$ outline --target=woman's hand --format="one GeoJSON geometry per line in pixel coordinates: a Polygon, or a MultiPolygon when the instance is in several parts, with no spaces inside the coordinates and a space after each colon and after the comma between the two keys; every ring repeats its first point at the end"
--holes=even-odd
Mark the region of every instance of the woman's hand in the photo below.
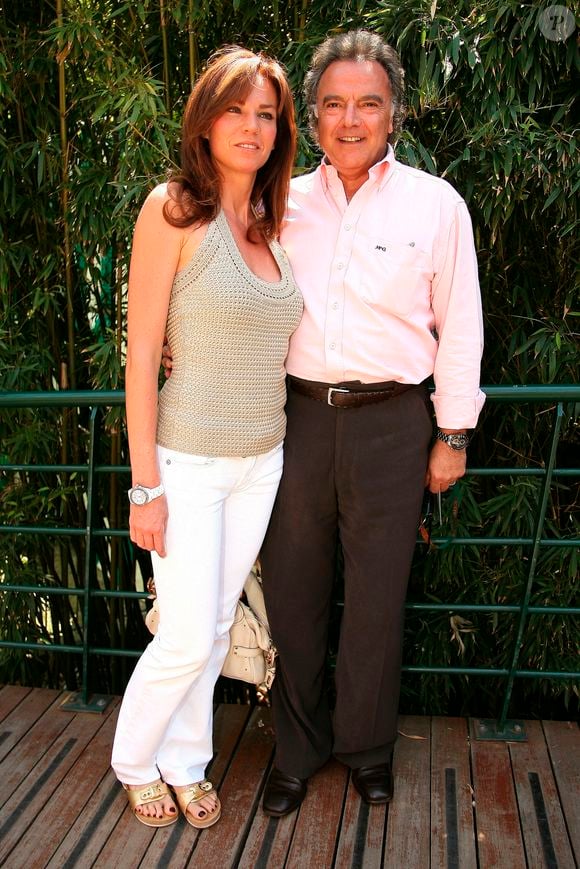
{"type": "Polygon", "coordinates": [[[165,537],[168,515],[167,498],[163,495],[144,505],[131,505],[129,518],[130,538],[135,544],[148,551],[155,551],[161,557],[166,556],[165,537]]]}

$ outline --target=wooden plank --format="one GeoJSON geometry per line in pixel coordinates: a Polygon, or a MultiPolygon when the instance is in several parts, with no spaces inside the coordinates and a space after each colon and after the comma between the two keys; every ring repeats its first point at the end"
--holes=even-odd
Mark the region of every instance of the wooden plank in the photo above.
{"type": "MultiPolygon", "coordinates": [[[[221,795],[221,788],[225,775],[252,711],[250,706],[230,704],[218,706],[214,716],[213,739],[215,750],[214,757],[211,764],[208,768],[207,775],[221,795]]],[[[177,824],[165,829],[158,830],[151,841],[145,855],[142,867],[186,866],[200,834],[182,818],[177,824]]],[[[225,819],[227,809],[224,805],[223,810],[225,819]]],[[[222,820],[215,827],[220,827],[222,820]]],[[[103,867],[109,864],[102,863],[103,867]]]]}
{"type": "Polygon", "coordinates": [[[5,741],[11,750],[0,763],[0,773],[2,784],[0,795],[0,806],[13,797],[12,793],[32,771],[45,754],[50,751],[56,739],[69,725],[71,720],[70,715],[63,712],[60,707],[63,694],[50,690],[35,689],[26,699],[6,720],[5,724],[11,728],[11,736],[5,741]]]}
{"type": "MultiPolygon", "coordinates": [[[[59,691],[46,689],[35,689],[28,692],[5,718],[0,725],[0,761],[5,758],[15,745],[24,737],[29,737],[30,731],[50,706],[54,703],[54,708],[58,710],[58,715],[63,716],[58,707],[61,696],[59,691]]],[[[3,787],[3,792],[0,798],[0,806],[4,801],[5,792],[3,787]]],[[[66,726],[68,720],[64,718],[62,727],[66,726]]]]}
{"type": "Polygon", "coordinates": [[[21,686],[4,685],[0,690],[0,722],[23,700],[32,689],[21,686]]]}
{"type": "MultiPolygon", "coordinates": [[[[93,781],[92,792],[87,793],[88,799],[81,813],[72,825],[47,865],[51,869],[63,866],[91,866],[101,850],[104,843],[125,809],[127,799],[110,767],[112,743],[119,710],[120,698],[115,698],[114,706],[107,724],[102,727],[97,736],[102,735],[103,740],[100,754],[95,759],[95,769],[89,773],[93,781]]],[[[73,767],[72,773],[78,772],[78,764],[73,767]]]]}
{"type": "Polygon", "coordinates": [[[343,804],[348,781],[348,769],[336,760],[331,760],[309,780],[307,795],[301,805],[286,865],[287,869],[304,869],[304,856],[308,855],[310,865],[322,869],[333,866],[333,859],[339,832],[343,804]]]}
{"type": "Polygon", "coordinates": [[[484,741],[475,739],[472,734],[471,748],[479,864],[487,869],[494,867],[510,867],[510,869],[526,869],[526,861],[520,828],[517,804],[512,776],[508,745],[503,742],[484,741]]]}
{"type": "Polygon", "coordinates": [[[425,717],[399,716],[399,735],[395,748],[393,765],[395,777],[394,799],[389,807],[384,862],[384,866],[390,869],[401,869],[405,867],[428,867],[430,858],[430,804],[429,781],[430,755],[430,719],[425,717]]]}
{"type": "Polygon", "coordinates": [[[574,862],[547,749],[541,724],[537,721],[528,721],[525,726],[527,742],[509,744],[513,772],[519,809],[520,820],[528,864],[530,866],[546,866],[552,869],[574,869],[574,862]]]}
{"type": "Polygon", "coordinates": [[[239,857],[256,808],[273,747],[269,710],[258,707],[253,712],[220,791],[223,813],[219,822],[199,835],[195,849],[189,863],[175,865],[185,865],[207,869],[222,869],[236,866],[239,857]]]}
{"type": "MultiPolygon", "coordinates": [[[[297,817],[297,811],[279,819],[271,818],[263,813],[261,806],[261,793],[259,801],[254,816],[237,869],[283,869],[285,864],[297,817]]],[[[275,736],[271,721],[271,712],[264,718],[264,734],[274,744],[275,736]]],[[[267,777],[265,772],[263,781],[264,785],[267,777]]]]}
{"type": "Polygon", "coordinates": [[[382,860],[387,812],[387,805],[368,806],[364,804],[350,781],[345,802],[335,863],[335,867],[356,867],[362,869],[379,869],[382,865],[382,860]]]}
{"type": "MultiPolygon", "coordinates": [[[[80,713],[70,717],[70,713],[60,712],[67,725],[36,763],[34,767],[12,794],[10,799],[0,811],[0,863],[12,851],[23,836],[27,836],[32,829],[36,818],[48,802],[55,798],[55,805],[58,805],[58,789],[66,775],[81,755],[92,738],[108,718],[109,710],[101,714],[80,713]]],[[[45,829],[40,825],[33,835],[42,838],[45,829]]],[[[9,757],[19,754],[20,744],[9,757]]]]}
{"type": "Polygon", "coordinates": [[[577,865],[580,865],[580,731],[577,724],[573,722],[543,721],[543,728],[550,755],[561,804],[577,865]]]}
{"type": "MultiPolygon", "coordinates": [[[[110,869],[117,867],[124,869],[134,869],[142,864],[143,858],[154,836],[163,832],[167,834],[169,830],[159,830],[145,825],[136,820],[129,808],[127,800],[120,785],[113,777],[113,790],[109,794],[110,815],[107,811],[106,828],[108,835],[107,841],[103,843],[93,864],[88,865],[110,869]],[[110,814],[119,810],[119,806],[121,811],[112,830],[109,825],[113,819],[110,814]]],[[[173,830],[180,825],[179,821],[169,829],[173,830]]],[[[89,846],[91,851],[94,847],[96,842],[92,841],[89,846]]],[[[72,869],[75,864],[69,862],[68,866],[72,869]]]]}
{"type": "Polygon", "coordinates": [[[76,762],[62,780],[55,797],[40,810],[24,836],[10,854],[10,861],[16,866],[25,866],[29,869],[44,869],[52,856],[59,848],[62,841],[81,816],[81,824],[86,827],[87,820],[83,815],[85,807],[106,773],[110,764],[111,747],[116,723],[116,715],[109,714],[93,737],[88,743],[76,762]]]}
{"type": "MultiPolygon", "coordinates": [[[[47,869],[81,869],[95,865],[102,850],[110,835],[115,829],[120,818],[126,810],[127,799],[110,767],[90,796],[81,813],[73,824],[47,865],[47,869]]],[[[138,851],[138,843],[129,839],[126,853],[130,854],[138,851]]],[[[107,763],[110,758],[110,749],[107,758],[107,763]]],[[[140,853],[144,852],[145,844],[140,853]]]]}
{"type": "Polygon", "coordinates": [[[466,719],[434,717],[431,722],[431,869],[476,869],[477,865],[473,810],[473,799],[471,779],[469,738],[466,719]]]}
{"type": "Polygon", "coordinates": [[[281,869],[285,866],[287,857],[299,812],[294,812],[281,818],[273,818],[265,815],[260,805],[256,811],[237,869],[281,869]]]}

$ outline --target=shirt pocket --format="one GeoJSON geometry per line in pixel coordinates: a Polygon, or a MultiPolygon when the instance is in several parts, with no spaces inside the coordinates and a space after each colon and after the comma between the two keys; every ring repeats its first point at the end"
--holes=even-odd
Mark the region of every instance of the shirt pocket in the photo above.
{"type": "Polygon", "coordinates": [[[409,316],[417,307],[422,307],[430,303],[431,282],[433,277],[431,258],[413,242],[404,243],[376,236],[367,241],[367,257],[362,269],[360,291],[361,297],[364,302],[387,313],[404,318],[409,316]]]}

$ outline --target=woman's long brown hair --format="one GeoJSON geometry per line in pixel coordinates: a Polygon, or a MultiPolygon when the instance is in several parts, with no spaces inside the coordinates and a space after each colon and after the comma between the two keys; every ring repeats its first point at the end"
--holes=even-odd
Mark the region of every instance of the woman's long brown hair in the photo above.
{"type": "Polygon", "coordinates": [[[272,83],[278,97],[276,145],[266,163],[258,170],[251,196],[256,222],[250,229],[250,237],[258,235],[269,241],[279,235],[286,208],[289,186],[296,148],[296,128],[293,99],[284,71],[278,62],[262,54],[257,54],[237,46],[229,46],[212,55],[205,70],[196,83],[190,95],[184,113],[181,148],[181,168],[170,177],[168,187],[171,200],[164,205],[164,217],[173,226],[182,227],[209,222],[217,216],[220,208],[220,175],[212,159],[207,136],[213,123],[229,105],[244,100],[257,77],[261,76],[272,83]]]}

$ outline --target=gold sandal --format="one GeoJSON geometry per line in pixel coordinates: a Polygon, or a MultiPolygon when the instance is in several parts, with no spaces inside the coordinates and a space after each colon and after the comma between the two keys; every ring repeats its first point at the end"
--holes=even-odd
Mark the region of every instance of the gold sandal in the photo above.
{"type": "Polygon", "coordinates": [[[152,816],[147,816],[137,812],[137,807],[151,803],[159,800],[165,796],[173,796],[167,785],[159,779],[158,781],[146,786],[142,790],[130,789],[126,784],[122,784],[127,794],[129,804],[134,815],[140,822],[147,826],[154,827],[163,827],[168,826],[174,823],[178,820],[178,812],[176,811],[174,816],[165,816],[160,818],[152,816]]]}
{"type": "Polygon", "coordinates": [[[215,792],[211,782],[205,780],[201,782],[192,784],[182,790],[173,790],[180,808],[189,824],[195,828],[200,829],[204,829],[211,826],[217,822],[221,815],[221,804],[216,794],[217,804],[215,809],[212,813],[205,809],[206,813],[206,818],[197,818],[187,811],[188,807],[193,803],[197,802],[215,792]]]}

